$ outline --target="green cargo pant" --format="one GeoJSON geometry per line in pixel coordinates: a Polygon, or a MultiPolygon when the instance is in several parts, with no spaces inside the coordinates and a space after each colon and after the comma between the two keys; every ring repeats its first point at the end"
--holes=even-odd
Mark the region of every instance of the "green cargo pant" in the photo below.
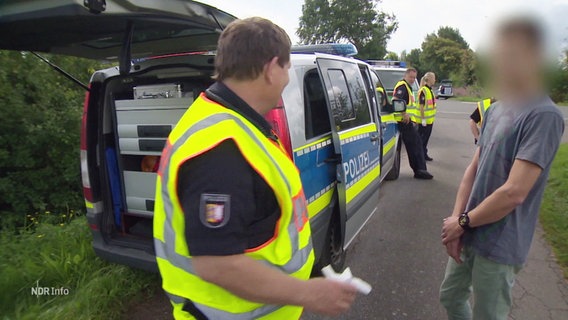
{"type": "Polygon", "coordinates": [[[440,302],[446,308],[449,320],[507,320],[512,304],[512,295],[511,291],[514,284],[516,274],[520,271],[521,266],[516,266],[499,264],[474,253],[472,247],[465,247],[462,253],[462,264],[457,264],[451,257],[446,268],[445,277],[440,290],[440,302]],[[469,302],[472,291],[474,303],[473,312],[469,302]]]}

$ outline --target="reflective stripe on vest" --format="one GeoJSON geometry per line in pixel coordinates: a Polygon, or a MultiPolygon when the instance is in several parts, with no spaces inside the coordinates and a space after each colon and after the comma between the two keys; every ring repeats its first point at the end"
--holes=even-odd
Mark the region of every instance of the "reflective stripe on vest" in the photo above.
{"type": "Polygon", "coordinates": [[[302,311],[302,307],[265,305],[244,300],[213,284],[204,281],[195,274],[185,236],[185,224],[184,215],[177,194],[177,171],[184,162],[209,150],[227,139],[233,139],[245,159],[273,190],[281,210],[281,215],[275,231],[275,237],[260,247],[248,250],[245,254],[252,258],[300,279],[309,279],[314,259],[306,203],[298,171],[281,146],[268,138],[247,120],[238,114],[208,99],[202,94],[187,111],[171,134],[163,152],[157,181],[154,223],[154,243],[158,265],[163,279],[163,287],[174,305],[174,315],[177,319],[192,318],[182,309],[184,301],[191,300],[194,305],[211,319],[290,319],[299,318],[302,311]]]}
{"type": "MultiPolygon", "coordinates": [[[[405,80],[400,80],[395,86],[393,96],[394,99],[394,93],[395,95],[397,90],[400,86],[404,85],[408,93],[409,101],[408,105],[407,106],[406,113],[410,116],[410,120],[417,123],[417,119],[420,118],[419,110],[416,103],[416,99],[413,92],[412,88],[409,85],[405,80]]],[[[402,114],[398,114],[394,116],[399,122],[402,121],[402,114]]]]}
{"type": "Polygon", "coordinates": [[[488,110],[492,103],[492,99],[490,98],[478,102],[477,105],[478,111],[479,109],[480,119],[479,126],[482,126],[486,111],[488,110]]]}
{"type": "MultiPolygon", "coordinates": [[[[420,88],[418,96],[422,93],[425,95],[424,118],[427,124],[434,124],[435,118],[437,111],[435,99],[433,93],[430,88],[424,86],[420,88]]],[[[420,108],[418,108],[418,115],[417,120],[418,118],[420,123],[422,119],[420,108]]]]}
{"type": "MultiPolygon", "coordinates": [[[[397,122],[396,117],[394,113],[391,113],[387,114],[381,114],[381,122],[384,123],[390,123],[397,122]]],[[[383,95],[383,99],[388,99],[384,90],[382,87],[377,87],[376,91],[381,93],[383,95]]],[[[382,109],[382,106],[379,108],[382,109]]]]}

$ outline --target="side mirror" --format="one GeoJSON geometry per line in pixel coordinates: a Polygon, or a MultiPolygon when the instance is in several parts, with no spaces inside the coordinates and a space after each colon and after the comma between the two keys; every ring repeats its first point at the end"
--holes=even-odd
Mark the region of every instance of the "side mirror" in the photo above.
{"type": "Polygon", "coordinates": [[[404,100],[396,99],[392,101],[393,108],[393,112],[405,112],[407,108],[407,105],[405,101],[404,100]]]}

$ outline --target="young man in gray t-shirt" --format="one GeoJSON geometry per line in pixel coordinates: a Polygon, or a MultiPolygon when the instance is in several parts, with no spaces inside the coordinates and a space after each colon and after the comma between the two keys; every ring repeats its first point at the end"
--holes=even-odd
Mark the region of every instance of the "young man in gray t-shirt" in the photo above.
{"type": "Polygon", "coordinates": [[[512,304],[511,290],[517,273],[525,262],[535,230],[542,197],[551,165],[559,146],[564,129],[564,121],[561,113],[546,94],[542,86],[543,54],[543,36],[539,24],[528,20],[514,19],[504,23],[498,28],[492,57],[493,61],[494,83],[499,94],[499,102],[493,104],[486,114],[477,151],[461,182],[452,215],[444,220],[442,231],[442,240],[450,257],[441,289],[441,303],[446,308],[449,319],[506,320],[512,304]],[[468,302],[473,288],[474,304],[473,310],[468,302]]]}

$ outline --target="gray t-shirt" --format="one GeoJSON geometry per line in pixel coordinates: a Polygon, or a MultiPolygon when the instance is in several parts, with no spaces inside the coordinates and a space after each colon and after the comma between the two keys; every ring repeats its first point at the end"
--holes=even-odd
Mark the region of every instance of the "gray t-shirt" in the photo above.
{"type": "Polygon", "coordinates": [[[513,164],[516,159],[529,161],[541,167],[543,171],[524,202],[500,221],[473,229],[464,235],[464,245],[471,245],[477,254],[501,264],[520,265],[525,262],[533,237],[543,194],[551,164],[558,149],[564,130],[564,122],[562,114],[549,97],[542,97],[520,106],[507,106],[499,102],[493,104],[487,112],[479,142],[480,154],[479,164],[472,191],[467,207],[468,212],[473,209],[506,182],[513,164]]]}

